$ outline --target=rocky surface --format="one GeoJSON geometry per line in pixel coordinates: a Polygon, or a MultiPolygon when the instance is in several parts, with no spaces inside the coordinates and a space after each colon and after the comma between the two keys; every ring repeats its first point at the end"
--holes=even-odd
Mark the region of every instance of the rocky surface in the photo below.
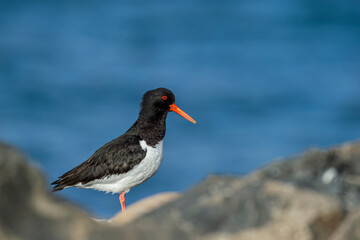
{"type": "Polygon", "coordinates": [[[125,212],[119,212],[116,216],[109,220],[109,222],[114,224],[114,226],[122,226],[134,221],[142,216],[159,208],[167,203],[171,202],[177,199],[181,196],[181,194],[173,192],[167,192],[169,193],[165,193],[157,194],[152,196],[141,200],[127,207],[125,212]]]}
{"type": "Polygon", "coordinates": [[[301,188],[306,188],[326,194],[330,195],[340,200],[342,206],[346,211],[350,211],[359,205],[360,199],[360,143],[354,144],[345,144],[340,147],[331,149],[327,151],[321,151],[316,149],[308,151],[303,154],[285,161],[278,162],[254,173],[252,177],[257,177],[264,181],[270,179],[274,179],[290,183],[301,188]]]}
{"type": "Polygon", "coordinates": [[[170,193],[154,196],[130,206],[125,214],[120,214],[108,221],[97,222],[84,212],[66,201],[57,198],[46,190],[46,184],[40,171],[26,163],[26,157],[13,147],[0,144],[0,239],[149,239],[249,239],[280,240],[284,239],[315,240],[345,240],[360,239],[359,231],[360,227],[360,144],[347,144],[327,151],[313,150],[287,160],[274,163],[245,177],[229,176],[211,176],[182,195],[170,193]],[[153,205],[156,201],[161,205],[153,205]]]}
{"type": "Polygon", "coordinates": [[[263,182],[251,179],[241,179],[230,177],[225,178],[213,176],[195,188],[188,192],[185,196],[150,214],[138,219],[131,224],[127,225],[123,232],[136,239],[194,239],[251,239],[270,239],[285,240],[292,239],[296,240],[319,239],[326,239],[341,224],[342,210],[338,200],[330,196],[323,195],[313,191],[299,189],[289,184],[277,181],[269,181],[263,182]],[[148,235],[149,231],[153,234],[148,235]]]}
{"type": "MultiPolygon", "coordinates": [[[[26,163],[24,155],[14,148],[0,143],[0,239],[24,239],[35,240],[50,239],[54,240],[73,239],[86,239],[90,236],[94,239],[101,239],[101,233],[108,227],[98,225],[86,214],[79,209],[66,202],[58,199],[52,194],[47,191],[46,183],[40,171],[26,163]]],[[[111,235],[111,230],[108,234],[111,235]]]]}
{"type": "Polygon", "coordinates": [[[329,240],[359,240],[360,238],[360,207],[358,207],[358,208],[349,214],[341,225],[332,236],[329,240]]]}

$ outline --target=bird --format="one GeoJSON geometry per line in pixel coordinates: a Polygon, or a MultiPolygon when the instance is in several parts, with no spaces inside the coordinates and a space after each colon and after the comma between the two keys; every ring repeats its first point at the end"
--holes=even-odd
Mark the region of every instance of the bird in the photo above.
{"type": "Polygon", "coordinates": [[[133,188],[151,178],[158,170],[163,160],[163,144],[166,128],[166,117],[169,112],[175,112],[186,119],[195,124],[197,122],[175,104],[175,96],[171,90],[164,88],[159,88],[148,91],[143,95],[138,118],[132,126],[122,135],[105,144],[97,150],[85,161],[62,175],[50,185],[53,185],[53,192],[59,191],[69,187],[74,187],[98,190],[108,193],[119,193],[119,199],[122,211],[126,210],[125,199],[125,193],[127,193],[133,188]]]}

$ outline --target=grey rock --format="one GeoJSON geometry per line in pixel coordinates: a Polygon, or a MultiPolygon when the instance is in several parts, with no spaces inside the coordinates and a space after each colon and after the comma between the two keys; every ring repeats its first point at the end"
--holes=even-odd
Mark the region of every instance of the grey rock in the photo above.
{"type": "Polygon", "coordinates": [[[325,151],[315,149],[285,161],[280,161],[254,173],[252,177],[258,178],[262,180],[271,179],[283,181],[294,185],[301,188],[311,189],[322,193],[330,195],[340,200],[342,206],[346,211],[350,211],[359,205],[360,201],[360,143],[344,144],[343,146],[325,151]]]}
{"type": "Polygon", "coordinates": [[[111,231],[103,231],[107,228],[94,223],[91,218],[78,208],[62,200],[58,199],[52,194],[48,193],[43,175],[35,168],[26,163],[24,155],[18,150],[12,147],[0,143],[0,239],[22,239],[35,240],[50,239],[54,240],[71,239],[102,239],[101,235],[105,232],[110,237],[119,236],[111,231]]]}
{"type": "Polygon", "coordinates": [[[303,240],[324,239],[328,237],[341,222],[342,216],[342,210],[340,204],[335,198],[312,191],[299,189],[289,184],[277,181],[259,181],[255,179],[243,179],[232,177],[224,177],[212,176],[177,200],[152,213],[145,216],[122,228],[125,236],[130,236],[136,239],[244,239],[258,239],[281,240],[296,239],[303,240]]]}

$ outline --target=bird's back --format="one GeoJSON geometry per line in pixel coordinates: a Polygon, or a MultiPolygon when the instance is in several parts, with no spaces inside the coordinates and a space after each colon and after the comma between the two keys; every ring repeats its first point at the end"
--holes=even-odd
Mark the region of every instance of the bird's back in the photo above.
{"type": "Polygon", "coordinates": [[[140,144],[141,138],[136,135],[125,134],[107,143],[100,148],[87,160],[71,170],[60,176],[58,180],[52,183],[54,185],[53,191],[58,191],[70,186],[85,185],[93,181],[106,178],[115,175],[125,174],[141,162],[146,157],[146,149],[144,150],[140,144]]]}

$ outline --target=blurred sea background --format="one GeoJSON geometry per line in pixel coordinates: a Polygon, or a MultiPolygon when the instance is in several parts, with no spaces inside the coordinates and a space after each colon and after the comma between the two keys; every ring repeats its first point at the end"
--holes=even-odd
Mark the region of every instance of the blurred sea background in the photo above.
{"type": "MultiPolygon", "coordinates": [[[[149,89],[166,86],[175,93],[177,105],[199,122],[194,125],[174,113],[168,115],[164,161],[157,174],[147,182],[133,189],[126,196],[127,205],[155,193],[166,191],[185,191],[211,173],[228,174],[246,174],[276,159],[290,156],[315,146],[323,148],[358,139],[360,128],[360,1],[315,0],[237,1],[108,1],[2,1],[0,3],[0,139],[21,148],[45,171],[49,182],[87,159],[100,146],[125,132],[136,119],[142,94],[149,89]]],[[[120,210],[118,196],[95,191],[69,188],[57,194],[72,201],[100,217],[110,217],[120,210]]]]}

